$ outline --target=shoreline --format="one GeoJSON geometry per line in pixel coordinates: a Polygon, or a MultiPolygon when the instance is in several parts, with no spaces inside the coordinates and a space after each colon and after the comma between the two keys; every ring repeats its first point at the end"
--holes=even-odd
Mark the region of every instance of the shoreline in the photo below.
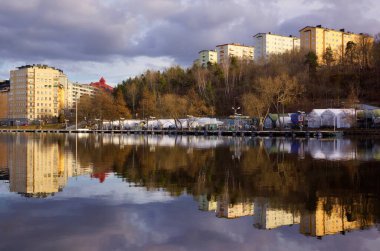
{"type": "MultiPolygon", "coordinates": [[[[144,130],[86,130],[80,129],[76,130],[56,129],[0,129],[0,133],[51,133],[76,134],[80,133],[93,134],[115,134],[138,135],[182,135],[205,136],[226,136],[249,137],[277,137],[310,138],[322,138],[341,137],[345,135],[345,131],[314,130],[304,131],[294,130],[272,131],[237,131],[215,130],[144,130]]],[[[380,136],[380,129],[379,134],[380,136]]]]}

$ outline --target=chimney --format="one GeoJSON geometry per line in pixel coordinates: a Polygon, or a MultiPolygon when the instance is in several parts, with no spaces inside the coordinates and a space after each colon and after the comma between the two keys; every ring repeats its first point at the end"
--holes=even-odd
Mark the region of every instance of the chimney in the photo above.
{"type": "Polygon", "coordinates": [[[268,34],[271,34],[271,32],[268,32],[268,34]]]}
{"type": "Polygon", "coordinates": [[[315,27],[319,28],[322,28],[322,25],[318,25],[315,27]]]}
{"type": "Polygon", "coordinates": [[[345,32],[345,29],[343,28],[339,30],[342,32],[345,32]]]}

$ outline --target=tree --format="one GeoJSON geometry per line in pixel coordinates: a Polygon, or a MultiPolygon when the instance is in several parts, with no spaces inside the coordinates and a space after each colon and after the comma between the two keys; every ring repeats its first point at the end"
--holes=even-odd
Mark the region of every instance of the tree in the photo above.
{"type": "Polygon", "coordinates": [[[188,112],[188,108],[189,104],[186,98],[180,96],[175,94],[166,94],[162,97],[161,102],[162,112],[164,116],[171,118],[173,118],[176,122],[176,127],[178,127],[179,126],[182,130],[182,124],[179,119],[182,118],[186,117],[186,116],[188,112]]]}
{"type": "Polygon", "coordinates": [[[351,41],[349,41],[346,46],[345,55],[345,60],[348,64],[352,66],[356,61],[357,63],[358,58],[357,51],[357,46],[355,42],[351,41]]]}
{"type": "Polygon", "coordinates": [[[335,62],[335,60],[333,52],[330,46],[328,48],[327,46],[325,53],[323,55],[323,59],[326,65],[329,67],[335,62]]]}
{"type": "Polygon", "coordinates": [[[142,95],[142,97],[139,104],[139,117],[145,119],[146,117],[153,116],[157,116],[157,101],[155,96],[153,92],[151,92],[148,88],[144,88],[142,95]]]}
{"type": "Polygon", "coordinates": [[[132,83],[128,84],[127,89],[126,87],[127,95],[130,99],[132,103],[132,112],[134,116],[136,112],[136,104],[138,91],[137,84],[134,80],[132,83]]]}
{"type": "Polygon", "coordinates": [[[314,52],[310,51],[305,56],[305,64],[308,65],[309,71],[309,79],[315,79],[317,69],[318,65],[318,57],[314,52]]]}
{"type": "Polygon", "coordinates": [[[119,118],[131,118],[131,114],[130,111],[127,106],[121,90],[118,90],[116,93],[115,99],[114,101],[116,112],[119,118]]]}

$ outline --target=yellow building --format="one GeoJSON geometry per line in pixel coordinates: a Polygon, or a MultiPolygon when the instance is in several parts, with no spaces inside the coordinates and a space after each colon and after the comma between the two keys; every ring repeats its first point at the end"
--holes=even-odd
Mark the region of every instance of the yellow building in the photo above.
{"type": "Polygon", "coordinates": [[[373,224],[367,222],[364,226],[360,219],[360,218],[351,217],[349,212],[344,206],[339,203],[339,198],[327,198],[323,197],[318,199],[316,209],[314,212],[308,212],[302,213],[301,217],[300,228],[300,232],[303,234],[321,238],[326,235],[330,235],[344,232],[368,226],[368,224],[373,224]],[[325,210],[329,207],[329,211],[325,210]]]}
{"type": "Polygon", "coordinates": [[[254,47],[250,46],[247,46],[236,43],[232,43],[228,44],[216,45],[217,58],[217,62],[220,64],[224,64],[229,63],[231,58],[233,57],[244,61],[253,61],[254,59],[254,47]]]}
{"type": "Polygon", "coordinates": [[[343,29],[337,30],[326,28],[319,25],[314,27],[312,26],[306,26],[300,30],[301,48],[302,50],[314,52],[318,57],[320,63],[323,63],[323,56],[325,53],[327,48],[331,48],[335,60],[340,60],[345,56],[346,47],[348,42],[354,42],[355,44],[359,44],[363,43],[363,40],[369,40],[370,43],[373,43],[373,38],[365,34],[358,34],[347,32],[343,29]]]}
{"type": "Polygon", "coordinates": [[[199,58],[198,64],[203,67],[207,67],[208,64],[215,64],[218,62],[217,53],[215,50],[203,50],[199,52],[199,58]]]}
{"type": "Polygon", "coordinates": [[[63,87],[67,82],[67,77],[61,70],[45,65],[25,65],[27,66],[22,66],[10,72],[10,89],[8,102],[9,104],[8,118],[14,124],[21,123],[25,123],[42,119],[50,119],[59,115],[61,109],[63,109],[63,98],[62,100],[64,90],[63,87]]]}
{"type": "Polygon", "coordinates": [[[8,97],[10,85],[9,87],[9,81],[0,81],[0,122],[6,122],[6,121],[8,117],[8,97]]]}
{"type": "Polygon", "coordinates": [[[270,32],[268,33],[259,33],[253,36],[254,40],[254,56],[255,60],[260,60],[269,58],[270,55],[273,55],[285,53],[291,51],[299,50],[300,46],[300,39],[296,37],[290,36],[285,36],[273,34],[270,32]]]}

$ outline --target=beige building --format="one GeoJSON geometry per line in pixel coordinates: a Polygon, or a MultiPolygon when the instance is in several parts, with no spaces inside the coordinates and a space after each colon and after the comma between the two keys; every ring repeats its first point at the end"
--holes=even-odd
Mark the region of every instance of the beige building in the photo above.
{"type": "Polygon", "coordinates": [[[217,52],[214,50],[203,50],[199,52],[199,58],[198,64],[203,67],[207,67],[208,64],[216,64],[218,61],[217,52]]]}
{"type": "Polygon", "coordinates": [[[3,122],[5,123],[7,121],[8,115],[8,96],[10,87],[9,83],[10,82],[6,80],[4,81],[0,81],[0,123],[3,122]]]}
{"type": "Polygon", "coordinates": [[[335,60],[340,60],[344,57],[347,44],[350,41],[358,44],[362,43],[364,40],[368,40],[368,42],[373,43],[373,38],[365,34],[356,34],[351,32],[347,32],[343,29],[337,30],[326,28],[319,25],[314,27],[312,26],[306,26],[300,30],[301,48],[302,50],[314,52],[318,57],[320,63],[323,63],[323,56],[325,53],[327,48],[331,48],[333,52],[335,60]]]}
{"type": "Polygon", "coordinates": [[[64,99],[64,108],[67,109],[71,109],[75,108],[76,103],[82,96],[86,95],[90,96],[94,96],[96,92],[98,89],[89,85],[90,84],[84,84],[74,83],[70,81],[66,81],[68,82],[64,85],[64,94],[65,92],[64,99]]]}
{"type": "Polygon", "coordinates": [[[273,34],[270,32],[268,33],[259,33],[253,36],[254,40],[254,57],[256,61],[266,59],[271,55],[282,54],[291,51],[300,50],[300,39],[296,37],[290,36],[285,36],[273,34]]]}
{"type": "Polygon", "coordinates": [[[217,63],[222,64],[229,63],[230,59],[234,57],[240,60],[247,61],[253,61],[254,59],[254,47],[250,46],[247,46],[236,43],[232,43],[228,44],[216,45],[217,59],[217,63]]]}
{"type": "Polygon", "coordinates": [[[44,119],[50,119],[59,115],[60,111],[64,106],[64,91],[63,87],[68,81],[66,76],[63,71],[46,65],[25,65],[27,66],[22,66],[10,72],[10,88],[8,102],[8,118],[13,124],[24,123],[44,119]]]}

